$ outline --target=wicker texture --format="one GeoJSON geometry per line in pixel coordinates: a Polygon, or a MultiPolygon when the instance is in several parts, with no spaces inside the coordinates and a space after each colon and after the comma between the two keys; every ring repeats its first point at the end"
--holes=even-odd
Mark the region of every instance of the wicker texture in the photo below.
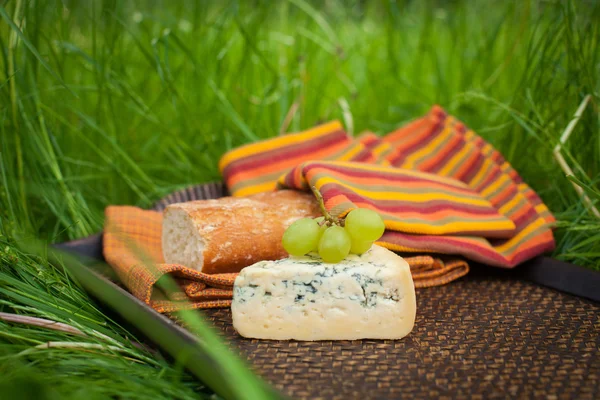
{"type": "Polygon", "coordinates": [[[210,321],[223,332],[227,341],[247,359],[256,371],[276,387],[293,398],[326,399],[437,398],[441,399],[478,398],[568,398],[591,399],[600,398],[600,305],[526,282],[503,278],[475,275],[442,287],[417,291],[418,308],[415,330],[401,341],[340,341],[308,342],[251,340],[240,337],[232,328],[230,310],[220,309],[203,311],[210,321]]]}
{"type": "MultiPolygon", "coordinates": [[[[323,342],[270,341],[243,339],[233,330],[230,309],[210,309],[202,311],[233,349],[239,352],[259,374],[288,396],[301,399],[377,399],[398,398],[481,399],[496,398],[591,399],[600,398],[600,304],[520,280],[513,275],[506,275],[493,268],[476,266],[471,274],[449,285],[417,291],[417,320],[413,332],[401,341],[379,341],[375,340],[323,342]]],[[[161,210],[169,203],[224,196],[227,191],[221,183],[190,187],[172,194],[155,204],[154,209],[161,210]]]]}
{"type": "Polygon", "coordinates": [[[153,210],[162,211],[170,204],[190,201],[199,200],[220,198],[229,195],[226,186],[221,182],[212,182],[204,184],[191,186],[177,191],[166,196],[159,200],[152,208],[153,210]]]}
{"type": "MultiPolygon", "coordinates": [[[[240,337],[232,327],[230,309],[209,309],[201,311],[223,335],[226,341],[248,361],[255,371],[284,393],[297,399],[345,399],[431,398],[448,399],[475,398],[484,399],[495,398],[591,399],[600,398],[600,304],[562,293],[505,275],[490,267],[478,267],[468,276],[449,285],[417,291],[417,318],[413,332],[400,341],[379,341],[375,340],[306,342],[253,340],[240,337]]],[[[221,183],[190,187],[171,195],[155,205],[154,209],[161,210],[169,203],[224,196],[227,191],[221,183]]]]}

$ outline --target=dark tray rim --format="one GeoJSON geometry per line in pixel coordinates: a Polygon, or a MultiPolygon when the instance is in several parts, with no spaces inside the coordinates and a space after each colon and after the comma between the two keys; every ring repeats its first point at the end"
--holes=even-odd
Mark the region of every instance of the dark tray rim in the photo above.
{"type": "MultiPolygon", "coordinates": [[[[506,269],[491,267],[470,262],[472,267],[470,273],[509,276],[516,279],[523,279],[533,283],[600,303],[600,273],[591,269],[545,256],[540,256],[526,262],[512,269],[506,269]]],[[[102,250],[102,232],[81,239],[55,244],[54,247],[77,256],[81,256],[90,261],[105,261],[102,250]]]]}

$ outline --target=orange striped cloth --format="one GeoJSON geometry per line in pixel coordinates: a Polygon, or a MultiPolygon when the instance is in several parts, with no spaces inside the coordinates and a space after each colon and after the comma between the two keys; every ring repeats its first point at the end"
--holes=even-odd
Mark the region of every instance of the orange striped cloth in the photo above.
{"type": "MultiPolygon", "coordinates": [[[[121,281],[130,290],[132,294],[158,311],[168,313],[183,309],[221,308],[230,306],[233,293],[232,289],[237,273],[214,274],[210,275],[176,264],[165,264],[162,252],[161,238],[163,213],[129,206],[111,206],[105,209],[105,224],[103,238],[103,253],[106,260],[118,274],[121,281]],[[166,275],[171,276],[177,284],[178,291],[165,293],[157,282],[166,275]]],[[[443,260],[426,255],[404,257],[411,269],[415,287],[420,288],[442,285],[466,275],[469,270],[467,263],[460,260],[443,260]]]]}
{"type": "Polygon", "coordinates": [[[373,162],[372,154],[363,143],[353,140],[343,129],[342,125],[338,122],[334,121],[300,133],[290,134],[265,141],[243,146],[226,153],[219,162],[219,168],[224,176],[230,193],[234,196],[245,196],[257,193],[274,190],[279,177],[300,163],[311,160],[325,160],[329,159],[344,161],[373,162]]]}
{"type": "Polygon", "coordinates": [[[322,125],[307,131],[243,146],[224,155],[219,164],[225,180],[233,195],[237,196],[286,187],[305,190],[312,184],[322,192],[327,208],[340,216],[357,206],[375,209],[384,217],[387,229],[379,244],[395,251],[458,255],[486,264],[509,268],[555,247],[551,228],[554,218],[536,193],[524,183],[516,172],[492,146],[438,106],[434,106],[427,115],[381,138],[371,133],[367,133],[352,141],[337,122],[322,125]],[[333,137],[338,138],[335,146],[330,145],[333,137]]]}
{"type": "Polygon", "coordinates": [[[372,209],[378,211],[384,220],[388,229],[411,233],[440,235],[445,234],[479,235],[489,237],[511,237],[515,229],[514,222],[501,214],[485,199],[462,182],[418,171],[351,162],[331,161],[314,161],[301,164],[279,179],[278,187],[305,190],[316,187],[324,197],[326,208],[338,217],[343,217],[351,210],[358,207],[372,209]]]}
{"type": "Polygon", "coordinates": [[[103,236],[103,254],[107,262],[117,273],[121,281],[135,296],[160,312],[170,312],[184,308],[213,308],[228,307],[231,303],[233,283],[237,275],[233,273],[208,275],[180,265],[165,263],[162,252],[162,213],[129,206],[110,206],[105,209],[105,222],[103,236]],[[179,285],[181,291],[173,293],[164,293],[156,283],[165,275],[171,275],[179,285]]]}

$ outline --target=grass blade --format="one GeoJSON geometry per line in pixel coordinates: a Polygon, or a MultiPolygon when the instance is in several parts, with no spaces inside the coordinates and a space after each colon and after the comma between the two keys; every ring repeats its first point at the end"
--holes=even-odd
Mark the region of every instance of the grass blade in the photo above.
{"type": "Polygon", "coordinates": [[[34,56],[41,65],[49,72],[51,76],[61,84],[64,88],[76,98],[78,97],[65,83],[62,79],[48,64],[39,53],[36,49],[25,36],[19,28],[10,17],[7,13],[4,7],[0,4],[0,15],[17,35],[34,56]]]}
{"type": "MultiPolygon", "coordinates": [[[[187,335],[184,330],[174,328],[172,323],[140,301],[133,298],[115,285],[103,279],[83,265],[71,255],[56,250],[48,249],[48,259],[52,264],[61,265],[84,287],[94,296],[113,309],[122,317],[142,332],[152,341],[169,353],[173,358],[226,399],[276,399],[280,396],[258,378],[235,356],[229,350],[199,316],[197,312],[185,311],[180,314],[188,322],[191,329],[197,336],[187,335]]],[[[42,256],[46,251],[42,245],[33,241],[23,245],[27,252],[42,256]]]]}

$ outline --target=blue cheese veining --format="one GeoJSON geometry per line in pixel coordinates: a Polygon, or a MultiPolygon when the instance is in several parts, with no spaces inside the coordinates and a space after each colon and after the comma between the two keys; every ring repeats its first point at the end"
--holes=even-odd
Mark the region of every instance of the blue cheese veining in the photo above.
{"type": "Polygon", "coordinates": [[[401,257],[386,249],[375,245],[362,256],[351,255],[338,264],[323,263],[317,256],[293,257],[276,261],[263,261],[243,269],[235,281],[232,310],[234,328],[244,337],[281,340],[349,340],[369,338],[376,339],[398,339],[407,335],[413,328],[416,312],[416,304],[414,286],[408,264],[401,257]]]}

